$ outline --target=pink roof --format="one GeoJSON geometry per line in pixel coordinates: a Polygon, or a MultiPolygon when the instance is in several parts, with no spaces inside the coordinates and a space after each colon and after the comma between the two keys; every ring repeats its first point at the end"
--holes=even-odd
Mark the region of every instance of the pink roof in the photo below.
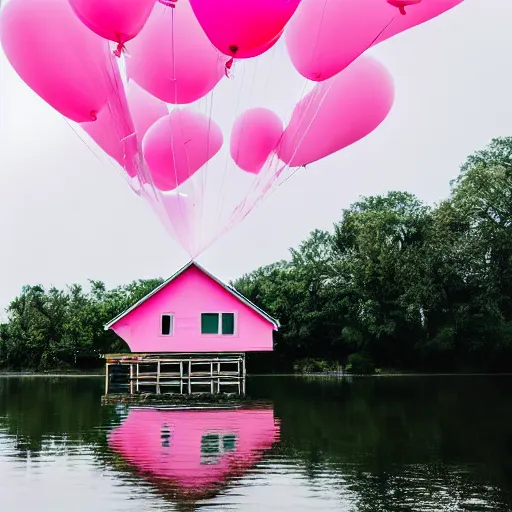
{"type": "Polygon", "coordinates": [[[273,350],[272,331],[278,329],[279,323],[247,299],[232,287],[225,284],[195,262],[190,262],[153,291],[108,323],[104,328],[113,330],[126,341],[132,352],[231,352],[266,351],[273,350]],[[234,334],[202,334],[201,329],[201,316],[208,313],[227,314],[234,315],[236,325],[234,334]],[[160,331],[162,315],[170,315],[173,319],[172,334],[165,335],[160,331]]]}

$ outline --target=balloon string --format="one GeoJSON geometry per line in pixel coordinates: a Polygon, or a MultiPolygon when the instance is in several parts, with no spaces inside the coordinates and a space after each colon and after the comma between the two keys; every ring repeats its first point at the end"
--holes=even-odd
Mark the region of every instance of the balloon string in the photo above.
{"type": "MultiPolygon", "coordinates": [[[[327,4],[327,0],[324,0],[324,4],[320,21],[319,28],[314,45],[313,53],[311,59],[313,63],[316,59],[316,54],[318,47],[318,43],[323,22],[325,14],[327,4]]],[[[320,74],[318,72],[316,78],[318,79],[320,78],[320,74]]]]}
{"type": "MultiPolygon", "coordinates": [[[[170,0],[164,0],[162,3],[172,8],[171,13],[171,46],[173,78],[174,94],[174,104],[178,104],[178,97],[175,58],[175,14],[174,7],[175,9],[174,1],[170,0]]],[[[186,215],[184,212],[183,207],[185,206],[181,200],[180,185],[178,182],[178,175],[177,171],[176,158],[173,158],[173,165],[176,184],[176,190],[179,215],[184,225],[186,221],[186,215]]],[[[172,119],[170,116],[169,120],[171,144],[171,153],[175,156],[175,148],[172,124],[172,119]]],[[[191,246],[190,239],[187,242],[187,248],[185,249],[189,255],[193,258],[193,251],[191,246]]],[[[188,164],[188,159],[187,148],[184,147],[187,158],[187,166],[188,164]]],[[[181,123],[181,114],[178,110],[180,125],[181,123]]]]}

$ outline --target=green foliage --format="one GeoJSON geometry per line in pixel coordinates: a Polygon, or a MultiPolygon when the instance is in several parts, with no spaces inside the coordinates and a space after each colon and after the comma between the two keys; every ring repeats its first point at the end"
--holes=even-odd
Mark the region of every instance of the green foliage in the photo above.
{"type": "Polygon", "coordinates": [[[373,362],[369,356],[365,354],[359,353],[355,353],[348,356],[346,368],[347,372],[353,373],[358,375],[369,374],[375,373],[375,367],[373,362]]]}
{"type": "Polygon", "coordinates": [[[79,285],[73,285],[64,290],[59,290],[53,287],[47,290],[40,286],[27,286],[23,288],[21,294],[10,303],[7,309],[8,323],[0,325],[0,368],[14,370],[23,370],[78,369],[95,367],[101,365],[100,354],[127,351],[127,346],[111,331],[105,331],[103,325],[162,283],[161,279],[135,281],[129,285],[108,290],[102,282],[90,280],[90,288],[87,292],[79,285]]]}
{"type": "Polygon", "coordinates": [[[512,364],[512,137],[493,140],[488,147],[468,157],[452,187],[450,197],[432,208],[423,204],[414,196],[405,192],[391,192],[384,196],[364,197],[343,211],[332,232],[315,231],[297,249],[293,249],[289,260],[259,269],[233,283],[239,290],[280,320],[282,328],[276,340],[274,362],[283,370],[292,370],[294,360],[320,359],[348,363],[354,371],[373,371],[373,364],[387,368],[436,371],[510,371],[512,364]]]}
{"type": "Polygon", "coordinates": [[[323,373],[330,372],[338,370],[339,364],[338,366],[337,362],[311,358],[306,358],[298,360],[295,364],[294,367],[295,372],[303,374],[323,373]]]}
{"type": "MultiPolygon", "coordinates": [[[[275,337],[275,351],[271,354],[250,354],[247,368],[252,372],[321,372],[340,363],[357,373],[372,373],[376,367],[403,370],[447,371],[509,371],[512,366],[512,142],[511,138],[494,139],[488,147],[468,157],[452,187],[450,197],[433,207],[425,205],[411,193],[394,191],[382,196],[364,197],[341,212],[341,219],[330,232],[316,230],[295,249],[290,250],[290,258],[256,270],[232,283],[240,292],[280,321],[282,327],[275,337]]],[[[157,279],[137,282],[108,291],[102,282],[92,281],[87,292],[77,285],[61,290],[36,286],[25,287],[7,308],[8,322],[0,327],[0,366],[19,369],[82,368],[87,362],[98,364],[98,354],[126,349],[123,342],[111,332],[103,330],[103,325],[162,282],[157,279]]]]}

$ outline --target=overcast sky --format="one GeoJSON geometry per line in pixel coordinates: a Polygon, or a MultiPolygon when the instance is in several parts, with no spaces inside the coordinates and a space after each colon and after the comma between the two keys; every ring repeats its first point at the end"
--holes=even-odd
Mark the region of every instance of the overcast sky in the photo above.
{"type": "MultiPolygon", "coordinates": [[[[387,120],[371,135],[347,149],[300,171],[239,225],[200,257],[199,261],[225,281],[287,256],[289,247],[297,245],[314,228],[328,229],[339,218],[341,210],[362,195],[377,194],[397,189],[410,191],[426,202],[436,202],[448,194],[450,181],[467,155],[488,143],[492,137],[511,134],[512,120],[512,30],[512,2],[508,0],[466,0],[463,4],[434,20],[391,39],[370,51],[392,72],[396,87],[395,104],[387,120]]],[[[25,86],[0,54],[0,309],[16,295],[24,284],[62,285],[99,278],[113,286],[138,278],[170,275],[189,258],[167,234],[150,208],[133,193],[112,166],[99,160],[81,141],[63,119],[25,86]]]]}

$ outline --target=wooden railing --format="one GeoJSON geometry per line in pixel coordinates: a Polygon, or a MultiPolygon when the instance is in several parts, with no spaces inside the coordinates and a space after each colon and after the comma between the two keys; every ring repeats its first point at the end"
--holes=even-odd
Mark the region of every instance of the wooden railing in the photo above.
{"type": "Polygon", "coordinates": [[[146,392],[159,394],[164,393],[177,393],[181,394],[235,392],[239,394],[245,394],[245,354],[241,353],[193,354],[147,353],[133,353],[129,354],[109,354],[104,356],[106,360],[106,372],[105,393],[108,394],[112,388],[122,389],[131,394],[146,392]]]}

